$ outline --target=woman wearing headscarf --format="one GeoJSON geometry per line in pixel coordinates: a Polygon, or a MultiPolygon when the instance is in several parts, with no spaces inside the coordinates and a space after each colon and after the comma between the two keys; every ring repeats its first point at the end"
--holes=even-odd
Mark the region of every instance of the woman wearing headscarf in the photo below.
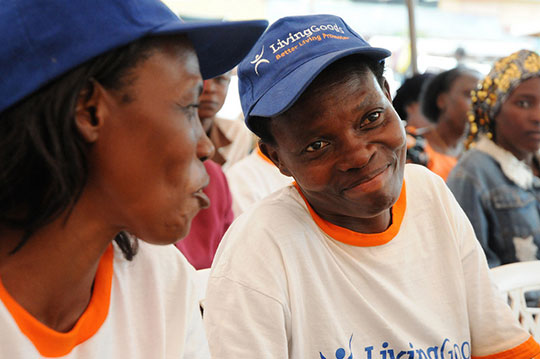
{"type": "Polygon", "coordinates": [[[469,117],[470,127],[466,145],[469,149],[462,157],[448,178],[448,184],[472,223],[478,238],[486,254],[490,267],[514,262],[540,259],[538,248],[540,244],[540,65],[540,56],[533,51],[521,50],[497,61],[489,73],[472,93],[472,111],[469,117]]]}

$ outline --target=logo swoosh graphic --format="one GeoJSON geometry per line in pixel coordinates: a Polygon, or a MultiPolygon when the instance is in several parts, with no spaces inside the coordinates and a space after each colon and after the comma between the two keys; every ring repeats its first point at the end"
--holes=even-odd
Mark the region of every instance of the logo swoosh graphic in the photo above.
{"type": "Polygon", "coordinates": [[[263,59],[262,57],[264,53],[264,46],[263,46],[260,54],[256,55],[254,60],[249,63],[254,64],[255,64],[254,69],[254,70],[258,77],[259,75],[258,70],[258,66],[262,63],[270,63],[267,59],[263,59]]]}

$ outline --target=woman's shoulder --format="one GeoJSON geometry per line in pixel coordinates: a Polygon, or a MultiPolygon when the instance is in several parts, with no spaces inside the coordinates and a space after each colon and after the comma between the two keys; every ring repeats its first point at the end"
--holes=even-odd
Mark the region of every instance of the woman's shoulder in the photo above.
{"type": "Polygon", "coordinates": [[[454,168],[452,172],[454,175],[457,173],[465,174],[478,177],[479,176],[489,175],[493,175],[495,171],[500,173],[500,167],[495,159],[487,153],[474,148],[471,148],[464,153],[460,158],[458,162],[454,168]]]}

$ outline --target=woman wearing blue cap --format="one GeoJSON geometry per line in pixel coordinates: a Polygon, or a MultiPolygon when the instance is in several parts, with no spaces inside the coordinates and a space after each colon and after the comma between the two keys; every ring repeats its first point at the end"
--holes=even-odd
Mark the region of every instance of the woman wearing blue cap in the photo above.
{"type": "Polygon", "coordinates": [[[209,358],[208,350],[192,275],[193,269],[171,244],[187,234],[192,217],[210,203],[202,191],[209,181],[202,161],[213,154],[213,146],[204,133],[197,115],[197,106],[203,80],[229,70],[245,55],[266,26],[266,21],[198,23],[184,23],[158,0],[110,1],[55,0],[51,1],[21,0],[4,4],[0,10],[0,79],[0,161],[3,167],[0,176],[0,358],[68,357],[72,358],[209,358]]]}
{"type": "Polygon", "coordinates": [[[271,195],[248,210],[234,222],[220,244],[209,280],[205,304],[205,325],[213,358],[423,359],[490,358],[540,358],[540,347],[513,317],[511,311],[490,280],[488,267],[471,225],[441,178],[420,165],[405,165],[406,145],[404,128],[391,103],[389,87],[383,76],[384,60],[390,53],[386,50],[371,47],[339,18],[330,14],[282,18],[270,27],[239,66],[239,80],[242,103],[248,126],[261,138],[260,148],[285,175],[293,176],[296,183],[271,195]]]}

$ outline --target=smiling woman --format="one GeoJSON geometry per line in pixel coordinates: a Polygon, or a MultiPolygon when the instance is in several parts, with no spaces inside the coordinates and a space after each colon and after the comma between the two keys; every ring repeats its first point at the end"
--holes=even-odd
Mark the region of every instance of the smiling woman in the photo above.
{"type": "Polygon", "coordinates": [[[247,125],[261,137],[260,149],[284,175],[292,176],[296,182],[277,191],[245,210],[228,229],[215,256],[205,298],[205,325],[213,358],[297,358],[408,357],[440,357],[529,359],[540,353],[540,347],[518,323],[490,280],[488,268],[469,222],[441,178],[422,166],[405,164],[406,145],[404,127],[391,104],[389,86],[383,75],[384,59],[390,55],[387,50],[371,47],[339,17],[330,15],[287,16],[271,25],[240,64],[238,71],[241,99],[247,125]],[[267,57],[269,63],[254,70],[262,49],[268,51],[277,39],[286,39],[314,25],[321,30],[321,40],[298,48],[283,58],[267,57]],[[343,32],[341,36],[323,36],[336,28],[343,32]]]}
{"type": "Polygon", "coordinates": [[[153,246],[173,243],[185,236],[196,213],[210,204],[202,189],[209,183],[203,161],[214,153],[213,145],[204,133],[197,115],[198,97],[202,90],[203,78],[213,77],[229,70],[246,54],[266,26],[264,21],[185,23],[158,0],[37,1],[22,0],[0,7],[0,94],[0,162],[3,166],[0,181],[0,358],[62,357],[71,358],[209,358],[196,291],[192,279],[193,269],[174,246],[153,246]],[[229,51],[216,45],[233,40],[237,46],[229,51]]]}
{"type": "Polygon", "coordinates": [[[384,231],[390,223],[390,209],[400,195],[402,185],[406,146],[403,127],[391,104],[388,85],[382,75],[383,65],[360,56],[351,56],[337,61],[326,68],[308,88],[291,108],[268,122],[276,145],[261,143],[261,150],[276,163],[283,174],[294,177],[309,203],[322,218],[346,228],[364,233],[375,233],[384,231]]]}

